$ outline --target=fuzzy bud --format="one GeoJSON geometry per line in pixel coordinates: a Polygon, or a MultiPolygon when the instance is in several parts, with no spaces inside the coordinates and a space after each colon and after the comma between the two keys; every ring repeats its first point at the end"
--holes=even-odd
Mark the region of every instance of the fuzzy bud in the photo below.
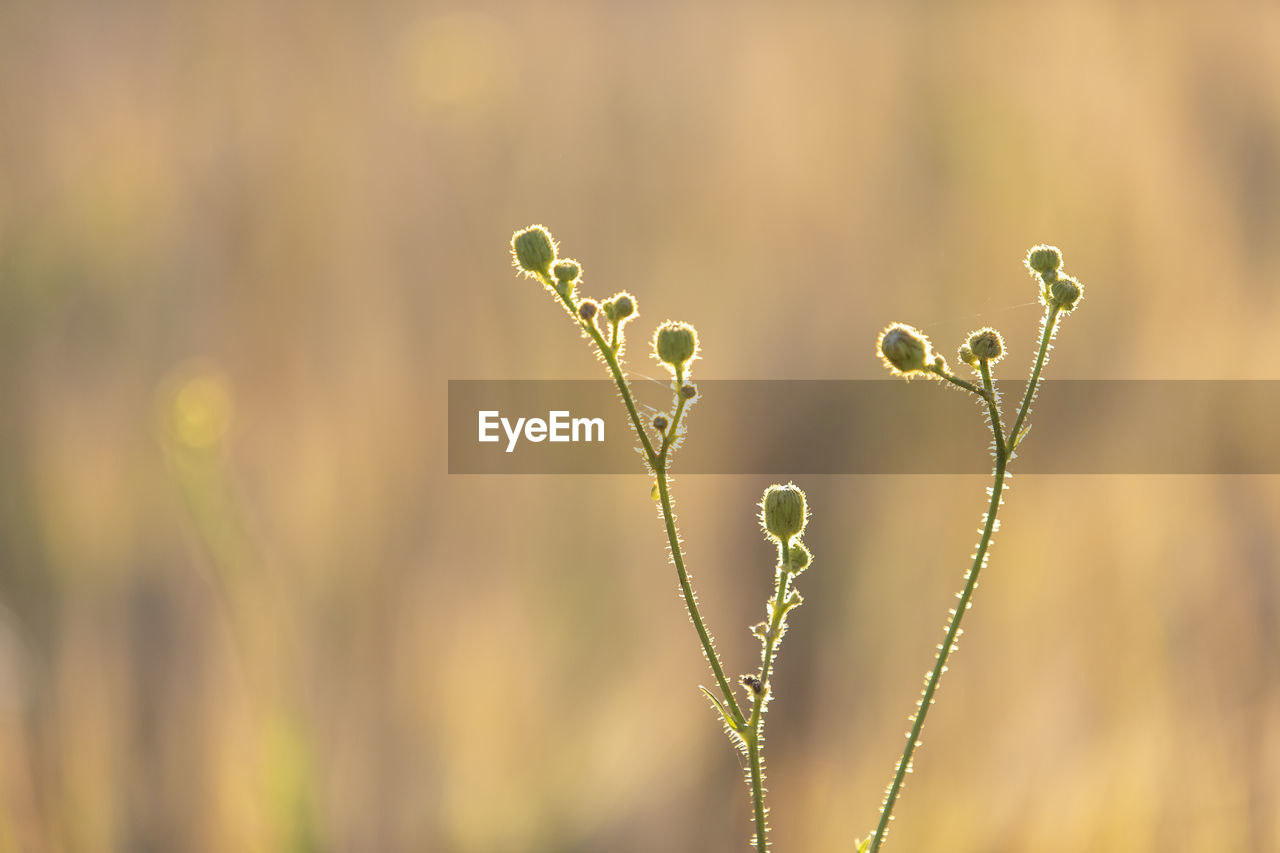
{"type": "Polygon", "coordinates": [[[512,239],[512,251],[517,266],[528,274],[533,275],[550,276],[552,266],[556,259],[556,246],[548,230],[540,225],[534,225],[517,232],[512,239]]]}
{"type": "Polygon", "coordinates": [[[661,415],[653,417],[652,423],[654,428],[658,433],[665,434],[668,426],[668,421],[666,417],[661,415]]]}
{"type": "Polygon", "coordinates": [[[620,324],[636,314],[636,305],[632,296],[625,292],[619,292],[601,306],[607,320],[611,323],[620,324]]]}
{"type": "Polygon", "coordinates": [[[698,344],[695,328],[686,323],[670,321],[659,326],[654,335],[654,350],[660,360],[674,368],[679,369],[696,356],[698,344]]]}
{"type": "Polygon", "coordinates": [[[680,395],[686,400],[694,398],[697,394],[697,389],[695,385],[691,384],[686,384],[680,387],[680,395]]]}
{"type": "Polygon", "coordinates": [[[1027,267],[1033,272],[1043,276],[1049,276],[1061,269],[1062,263],[1061,254],[1056,247],[1045,245],[1037,245],[1030,250],[1025,260],[1027,267]]]}
{"type": "Polygon", "coordinates": [[[615,315],[619,321],[623,321],[634,315],[636,310],[634,299],[627,292],[623,292],[616,295],[612,301],[615,308],[615,315]]]}
{"type": "Polygon", "coordinates": [[[966,343],[959,348],[959,358],[962,362],[976,367],[977,362],[977,358],[968,344],[966,343]]]}
{"type": "Polygon", "coordinates": [[[988,326],[971,334],[967,346],[974,358],[980,361],[987,361],[993,363],[1000,360],[1003,355],[1003,342],[999,333],[988,326]]]}
{"type": "Polygon", "coordinates": [[[798,574],[808,567],[812,559],[811,553],[803,543],[797,541],[791,544],[788,550],[788,559],[786,564],[783,569],[791,574],[798,574]]]}
{"type": "Polygon", "coordinates": [[[1082,294],[1082,287],[1078,281],[1069,276],[1062,276],[1050,285],[1048,297],[1048,304],[1058,308],[1064,313],[1070,312],[1076,305],[1082,294]]]}
{"type": "Polygon", "coordinates": [[[579,317],[583,320],[589,322],[593,319],[597,312],[599,307],[597,303],[592,300],[584,300],[579,307],[578,312],[579,317]]]}
{"type": "Polygon", "coordinates": [[[879,344],[880,353],[888,367],[897,374],[904,374],[923,370],[932,360],[929,341],[919,330],[904,324],[893,324],[882,333],[879,344]]]}
{"type": "Polygon", "coordinates": [[[790,541],[804,530],[807,520],[807,510],[804,492],[794,484],[790,483],[786,485],[772,485],[765,491],[761,504],[761,523],[767,535],[781,543],[790,541]]]}
{"type": "Polygon", "coordinates": [[[581,267],[575,260],[567,259],[558,261],[552,266],[552,274],[556,282],[556,289],[567,297],[572,293],[581,276],[581,267]]]}

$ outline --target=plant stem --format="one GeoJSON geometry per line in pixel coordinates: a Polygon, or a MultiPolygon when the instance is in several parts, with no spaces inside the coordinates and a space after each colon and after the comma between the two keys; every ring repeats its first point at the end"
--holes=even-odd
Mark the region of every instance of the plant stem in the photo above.
{"type": "Polygon", "coordinates": [[[665,467],[657,470],[657,480],[660,499],[671,551],[685,603],[699,637],[704,653],[712,669],[718,685],[737,724],[741,726],[745,721],[724,672],[713,642],[702,619],[685,565],[675,525],[665,467]]]}
{"type": "Polygon", "coordinates": [[[634,429],[642,445],[646,458],[656,479],[670,548],[687,610],[698,634],[704,653],[735,723],[740,727],[745,724],[745,718],[726,677],[713,641],[701,616],[684,561],[675,521],[667,479],[667,452],[685,408],[685,400],[679,391],[680,383],[678,376],[675,385],[678,402],[668,431],[664,436],[661,449],[656,451],[643,425],[617,355],[618,325],[613,330],[613,344],[606,342],[594,322],[578,318],[577,309],[569,298],[557,291],[561,301],[595,343],[609,370],[630,417],[634,429]]]}
{"type": "Polygon", "coordinates": [[[1030,410],[1031,404],[1037,391],[1041,372],[1046,359],[1049,345],[1054,334],[1060,311],[1059,306],[1051,306],[1045,317],[1041,341],[1032,372],[1017,415],[1009,433],[1007,443],[1010,450],[1015,449],[1020,440],[1019,432],[1030,410]]]}
{"type": "Polygon", "coordinates": [[[969,608],[992,537],[1003,489],[1008,459],[988,363],[984,360],[979,362],[984,384],[984,397],[988,404],[994,441],[995,467],[991,496],[981,537],[956,608],[952,610],[947,630],[924,690],[893,781],[888,791],[879,822],[870,847],[870,853],[877,853],[884,841],[893,810],[911,764],[929,709],[950,655],[954,651],[964,613],[969,608]]]}
{"type": "Polygon", "coordinates": [[[756,824],[756,847],[762,853],[767,850],[767,821],[764,798],[761,744],[763,725],[763,711],[769,695],[769,678],[775,651],[780,638],[781,626],[786,614],[785,604],[790,575],[783,567],[788,566],[790,545],[784,541],[781,546],[777,585],[768,631],[765,637],[760,674],[761,692],[755,696],[746,740],[750,762],[751,784],[756,824]]]}
{"type": "Polygon", "coordinates": [[[982,534],[956,608],[952,611],[945,636],[926,684],[893,781],[887,793],[880,819],[870,845],[870,853],[878,853],[885,838],[895,803],[899,796],[930,707],[948,659],[957,641],[963,616],[969,607],[990,545],[1001,500],[1010,453],[1018,441],[1018,435],[1033,400],[1059,313],[1059,308],[1050,306],[1045,317],[1041,340],[1031,376],[1016,420],[1006,439],[1002,429],[999,407],[989,366],[986,360],[978,362],[984,385],[981,395],[987,402],[993,436],[995,463],[991,495],[982,534]]]}

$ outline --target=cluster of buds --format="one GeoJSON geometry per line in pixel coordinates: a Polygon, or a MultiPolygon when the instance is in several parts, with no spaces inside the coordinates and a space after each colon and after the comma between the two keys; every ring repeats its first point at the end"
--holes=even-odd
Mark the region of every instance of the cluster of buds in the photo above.
{"type": "MultiPolygon", "coordinates": [[[[949,379],[945,359],[933,353],[930,341],[919,329],[897,322],[882,332],[878,342],[878,354],[892,373],[909,378],[915,374],[949,379]]],[[[1028,268],[1041,282],[1041,301],[1048,308],[1064,314],[1074,310],[1082,296],[1083,289],[1079,281],[1062,273],[1062,257],[1057,247],[1039,245],[1030,250],[1025,261],[1028,268]]],[[[998,362],[1004,355],[1004,343],[998,331],[989,327],[971,333],[959,348],[959,360],[978,370],[984,363],[989,365],[998,362]]]]}
{"type": "MultiPolygon", "coordinates": [[[[582,276],[581,264],[572,259],[559,257],[557,244],[545,226],[533,225],[514,233],[511,244],[514,265],[527,276],[538,280],[556,295],[589,336],[593,337],[609,357],[618,357],[623,344],[625,324],[638,315],[636,299],[624,290],[603,301],[577,295],[582,276]]],[[[690,364],[698,358],[698,337],[693,326],[682,322],[668,321],[657,327],[652,340],[653,355],[668,368],[673,378],[678,411],[670,416],[661,413],[650,420],[651,427],[666,439],[671,439],[667,429],[679,421],[678,412],[697,395],[697,388],[687,381],[690,364]]]]}
{"type": "Polygon", "coordinates": [[[1062,255],[1056,247],[1045,245],[1038,245],[1030,250],[1025,261],[1027,268],[1041,280],[1041,301],[1048,307],[1057,309],[1062,313],[1068,313],[1075,308],[1083,294],[1083,288],[1078,280],[1062,272],[1062,255]]]}

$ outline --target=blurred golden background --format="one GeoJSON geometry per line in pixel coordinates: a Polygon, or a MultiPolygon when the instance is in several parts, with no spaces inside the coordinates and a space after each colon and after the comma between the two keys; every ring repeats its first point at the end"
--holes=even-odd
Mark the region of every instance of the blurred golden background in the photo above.
{"type": "MultiPolygon", "coordinates": [[[[587,294],[636,293],[633,370],[658,376],[639,343],[668,316],[699,327],[702,378],[880,378],[874,336],[891,320],[921,325],[948,354],[977,325],[999,326],[1012,353],[1002,376],[1026,370],[1041,313],[1020,257],[1035,242],[1055,242],[1087,290],[1047,369],[1051,378],[1276,378],[1280,363],[1280,11],[1274,3],[558,3],[136,3],[0,4],[0,702],[0,851],[712,851],[745,849],[752,829],[742,769],[695,685],[710,681],[680,601],[645,477],[448,477],[445,462],[446,379],[598,378],[601,368],[545,292],[513,274],[506,244],[513,229],[543,221],[584,268],[587,294]]],[[[1275,477],[1016,477],[988,569],[886,847],[898,851],[1274,851],[1280,848],[1280,485],[1275,477]]],[[[776,849],[842,851],[870,830],[985,505],[982,477],[807,477],[814,560],[776,672],[767,752],[776,849]]],[[[675,491],[694,579],[730,672],[751,671],[773,557],[753,518],[762,477],[677,477],[675,491]]],[[[745,458],[769,454],[748,423],[735,435],[700,435],[694,410],[688,441],[737,442],[745,458]]]]}

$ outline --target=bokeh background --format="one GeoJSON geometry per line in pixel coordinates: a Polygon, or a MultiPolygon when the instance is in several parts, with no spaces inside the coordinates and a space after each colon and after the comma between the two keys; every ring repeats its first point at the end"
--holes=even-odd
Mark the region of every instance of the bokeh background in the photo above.
{"type": "MultiPolygon", "coordinates": [[[[741,767],[695,685],[708,682],[643,476],[449,477],[444,433],[447,379],[598,378],[600,367],[545,291],[512,273],[507,242],[514,228],[543,221],[583,264],[588,295],[631,289],[640,305],[630,363],[639,377],[660,373],[638,342],[668,316],[700,328],[703,378],[878,378],[874,336],[891,320],[919,324],[949,353],[974,326],[997,325],[1012,351],[1004,376],[1029,364],[1040,312],[1020,257],[1041,240],[1060,245],[1087,298],[1066,324],[1048,374],[1060,378],[1275,378],[1280,371],[1280,12],[1274,3],[615,3],[59,2],[0,6],[0,851],[712,851],[745,849],[752,827],[741,767]]],[[[1275,477],[1014,477],[992,561],[915,765],[889,846],[898,851],[1272,851],[1280,849],[1280,484],[1275,477]]],[[[985,505],[985,477],[808,477],[814,562],[779,663],[767,745],[777,850],[844,851],[871,828],[985,505]]],[[[752,516],[765,479],[685,476],[674,484],[692,572],[730,672],[750,671],[773,557],[752,516]]],[[[700,435],[694,409],[688,441],[734,442],[751,459],[807,433],[700,435]]]]}

